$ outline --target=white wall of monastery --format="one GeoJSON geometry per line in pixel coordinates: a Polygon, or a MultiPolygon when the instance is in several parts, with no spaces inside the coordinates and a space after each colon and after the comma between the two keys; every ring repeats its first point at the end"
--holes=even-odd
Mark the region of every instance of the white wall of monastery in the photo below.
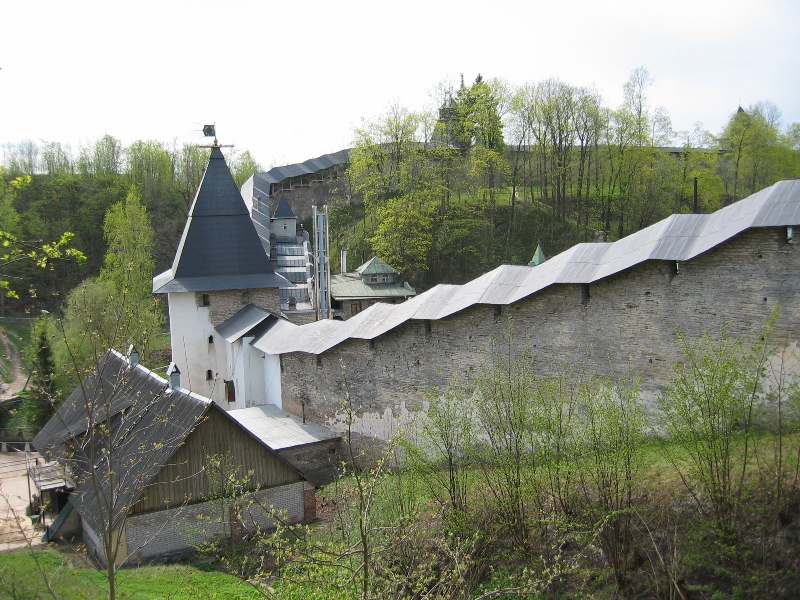
{"type": "Polygon", "coordinates": [[[225,408],[224,389],[221,380],[229,378],[226,358],[225,341],[217,334],[211,322],[211,308],[206,306],[198,306],[195,293],[191,292],[168,293],[172,357],[173,361],[177,364],[181,372],[181,386],[203,396],[210,398],[225,408]],[[207,380],[207,370],[211,370],[214,378],[207,380]],[[214,343],[209,344],[209,336],[214,336],[214,343]],[[220,380],[216,382],[217,374],[220,380]]]}

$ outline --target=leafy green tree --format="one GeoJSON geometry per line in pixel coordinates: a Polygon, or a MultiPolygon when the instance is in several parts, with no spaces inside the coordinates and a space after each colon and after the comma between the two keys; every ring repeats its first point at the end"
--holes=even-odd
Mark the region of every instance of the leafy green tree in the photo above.
{"type": "Polygon", "coordinates": [[[430,407],[423,417],[419,434],[414,444],[409,444],[408,465],[422,476],[435,498],[448,509],[450,517],[455,521],[467,512],[470,469],[473,465],[471,453],[477,423],[473,405],[467,391],[459,386],[450,386],[442,392],[428,394],[430,407]]]}
{"type": "Polygon", "coordinates": [[[724,324],[716,341],[705,332],[693,340],[678,330],[678,340],[684,355],[683,364],[676,365],[673,383],[661,400],[665,431],[681,451],[680,455],[670,455],[682,480],[703,514],[712,520],[718,532],[724,536],[732,535],[734,520],[742,508],[741,501],[747,469],[753,458],[752,453],[765,365],[769,352],[770,333],[777,316],[777,309],[763,331],[756,335],[754,342],[747,344],[740,338],[732,338],[724,324]],[[688,461],[689,469],[686,473],[678,467],[681,460],[688,461]]]}
{"type": "Polygon", "coordinates": [[[135,188],[131,188],[125,200],[112,206],[106,214],[104,225],[104,234],[108,247],[99,279],[110,282],[117,290],[127,290],[135,301],[143,301],[151,297],[152,278],[155,265],[152,257],[153,239],[153,230],[139,193],[135,188]]]}
{"type": "Polygon", "coordinates": [[[434,205],[422,199],[418,200],[408,196],[402,196],[386,200],[377,210],[379,223],[373,236],[368,240],[380,258],[414,280],[420,280],[428,264],[428,255],[433,242],[432,230],[434,205]]]}
{"type": "Polygon", "coordinates": [[[249,177],[264,170],[262,166],[258,163],[248,150],[231,152],[227,160],[228,164],[237,187],[241,187],[249,177]]]}
{"type": "Polygon", "coordinates": [[[70,146],[62,144],[58,142],[46,142],[41,151],[42,172],[49,174],[70,173],[74,173],[75,168],[70,146]]]}
{"type": "Polygon", "coordinates": [[[69,369],[79,380],[83,377],[83,368],[91,368],[109,348],[125,349],[130,344],[135,344],[144,359],[153,344],[153,336],[162,330],[164,319],[161,304],[151,295],[151,284],[154,268],[152,256],[153,231],[137,190],[131,189],[125,201],[110,207],[106,217],[103,231],[109,247],[99,277],[87,280],[68,294],[62,320],[58,325],[60,335],[56,342],[58,363],[62,365],[79,365],[78,374],[69,369]]]}
{"type": "Polygon", "coordinates": [[[21,410],[23,420],[32,431],[37,431],[42,428],[53,415],[59,406],[61,399],[57,382],[55,358],[52,346],[52,340],[54,331],[49,318],[45,316],[35,319],[33,332],[34,344],[26,348],[24,354],[24,359],[30,374],[30,387],[20,393],[23,403],[21,410]]]}
{"type": "Polygon", "coordinates": [[[590,530],[602,524],[598,537],[609,567],[614,571],[618,586],[625,588],[631,566],[631,558],[635,548],[635,495],[642,483],[643,463],[642,446],[645,439],[646,417],[637,382],[622,383],[609,378],[595,378],[582,387],[581,401],[583,408],[576,420],[577,455],[580,465],[575,474],[581,491],[584,525],[590,530]]]}

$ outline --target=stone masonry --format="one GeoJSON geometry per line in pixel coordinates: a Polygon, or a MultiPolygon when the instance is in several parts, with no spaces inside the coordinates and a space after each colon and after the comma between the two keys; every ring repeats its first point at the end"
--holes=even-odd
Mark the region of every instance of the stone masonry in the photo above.
{"type": "Polygon", "coordinates": [[[277,314],[281,313],[279,290],[275,288],[268,288],[264,289],[228,290],[209,292],[210,317],[212,325],[216,327],[235,314],[247,304],[252,304],[267,311],[277,314]]]}
{"type": "Polygon", "coordinates": [[[499,352],[530,355],[543,374],[581,368],[588,372],[640,378],[644,400],[652,407],[672,378],[673,366],[683,358],[676,342],[678,327],[691,338],[703,332],[718,336],[723,321],[728,324],[729,335],[751,339],[764,325],[776,303],[780,304],[780,315],[773,340],[788,347],[800,340],[800,247],[786,242],[786,228],[761,228],[748,230],[695,258],[679,264],[667,261],[648,261],[592,284],[556,284],[508,306],[476,305],[438,321],[411,320],[371,341],[350,339],[319,355],[296,352],[282,355],[283,408],[299,415],[304,401],[307,418],[333,426],[340,425],[346,386],[360,416],[355,429],[384,438],[392,434],[400,415],[426,407],[426,393],[457,381],[467,385],[485,372],[499,352]]]}

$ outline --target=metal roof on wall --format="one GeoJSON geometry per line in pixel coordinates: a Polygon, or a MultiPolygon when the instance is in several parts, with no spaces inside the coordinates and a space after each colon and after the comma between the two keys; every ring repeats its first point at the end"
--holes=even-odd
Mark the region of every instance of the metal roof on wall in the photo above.
{"type": "Polygon", "coordinates": [[[253,188],[269,196],[270,183],[278,183],[288,178],[311,174],[337,165],[346,164],[349,160],[350,149],[345,149],[334,153],[326,154],[316,158],[300,163],[275,167],[264,173],[258,173],[253,176],[253,188]]]}
{"type": "Polygon", "coordinates": [[[263,337],[254,341],[254,346],[270,355],[297,352],[319,354],[349,339],[373,339],[409,320],[435,320],[444,318],[476,304],[509,305],[554,284],[579,284],[595,282],[649,260],[680,261],[690,260],[750,228],[800,225],[800,179],[779,182],[729,206],[710,214],[688,214],[674,215],[627,237],[612,243],[580,243],[535,267],[511,265],[503,265],[463,285],[440,285],[401,304],[375,304],[345,322],[325,320],[301,326],[278,323],[263,337]]]}
{"type": "Polygon", "coordinates": [[[322,426],[303,423],[297,418],[287,413],[275,405],[264,405],[232,410],[227,414],[234,419],[244,428],[266,445],[276,451],[292,447],[300,446],[338,438],[342,436],[322,426]]]}

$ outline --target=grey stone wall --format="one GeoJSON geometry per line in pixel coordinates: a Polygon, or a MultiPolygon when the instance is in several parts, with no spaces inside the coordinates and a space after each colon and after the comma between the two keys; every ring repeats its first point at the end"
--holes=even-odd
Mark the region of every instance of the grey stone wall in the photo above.
{"type": "Polygon", "coordinates": [[[300,401],[305,399],[307,418],[336,427],[341,425],[341,407],[349,388],[349,398],[360,413],[357,430],[386,438],[397,426],[399,417],[425,407],[425,392],[457,381],[469,384],[490,365],[498,351],[529,354],[543,373],[583,367],[587,372],[612,373],[641,378],[644,399],[652,406],[672,377],[672,366],[683,357],[676,343],[676,327],[692,337],[705,331],[717,335],[723,321],[728,323],[731,335],[750,338],[764,325],[777,301],[782,306],[774,340],[789,346],[800,338],[800,248],[786,243],[785,228],[749,230],[692,260],[680,264],[676,275],[673,262],[649,261],[586,287],[580,284],[556,284],[510,306],[477,305],[438,321],[409,321],[373,341],[349,340],[318,356],[299,353],[282,355],[283,409],[300,415],[300,401]]]}
{"type": "MultiPolygon", "coordinates": [[[[227,537],[230,533],[230,525],[221,521],[218,506],[212,502],[203,502],[173,509],[134,515],[127,518],[125,527],[128,556],[127,563],[134,564],[162,556],[189,550],[196,544],[215,537],[227,537]]],[[[276,523],[269,510],[270,506],[280,511],[291,524],[305,519],[305,491],[314,488],[304,481],[294,483],[253,493],[254,503],[246,503],[242,519],[262,527],[272,527],[276,523]]]]}
{"type": "Polygon", "coordinates": [[[308,186],[296,186],[291,189],[279,192],[271,200],[270,214],[274,214],[280,195],[285,195],[291,208],[299,222],[312,218],[312,206],[321,207],[325,204],[329,204],[335,198],[341,198],[345,195],[343,191],[345,184],[341,179],[320,182],[316,182],[308,186]]]}
{"type": "Polygon", "coordinates": [[[235,314],[247,304],[251,304],[268,311],[278,314],[280,313],[280,297],[278,288],[263,289],[227,290],[209,292],[211,322],[216,327],[235,314]]]}

